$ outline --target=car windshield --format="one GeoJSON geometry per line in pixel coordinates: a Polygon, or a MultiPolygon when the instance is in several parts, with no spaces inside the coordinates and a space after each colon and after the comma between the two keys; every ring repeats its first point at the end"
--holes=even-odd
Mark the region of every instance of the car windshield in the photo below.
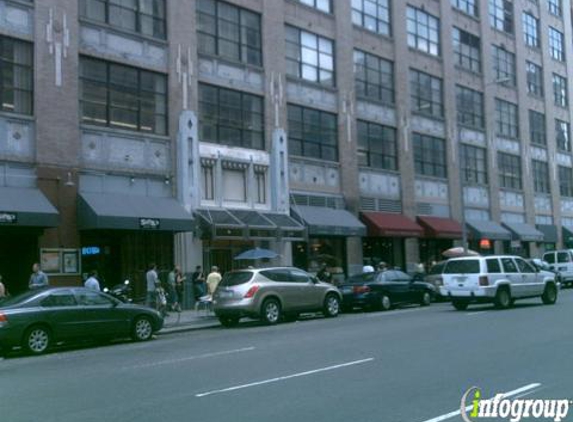
{"type": "Polygon", "coordinates": [[[240,285],[249,282],[253,276],[253,271],[235,271],[233,272],[229,272],[224,275],[220,283],[221,286],[225,286],[230,287],[240,285]]]}
{"type": "Polygon", "coordinates": [[[474,274],[480,272],[480,261],[476,259],[472,260],[459,260],[449,261],[446,266],[443,272],[445,274],[474,274]]]}
{"type": "Polygon", "coordinates": [[[37,294],[39,292],[35,291],[28,291],[18,295],[9,297],[1,298],[0,299],[0,308],[2,307],[6,307],[15,305],[26,301],[37,294]]]}
{"type": "Polygon", "coordinates": [[[443,271],[446,263],[444,262],[440,262],[442,263],[438,263],[431,267],[430,272],[429,270],[429,275],[442,274],[443,271]]]}
{"type": "Polygon", "coordinates": [[[364,273],[355,275],[348,278],[346,282],[350,284],[357,284],[375,281],[378,273],[374,272],[370,272],[368,273],[364,273]]]}

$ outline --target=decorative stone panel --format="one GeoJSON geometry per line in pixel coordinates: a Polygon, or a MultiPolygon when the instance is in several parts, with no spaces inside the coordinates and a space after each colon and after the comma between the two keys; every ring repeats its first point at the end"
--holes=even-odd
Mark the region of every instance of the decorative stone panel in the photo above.
{"type": "Polygon", "coordinates": [[[287,100],[311,107],[318,107],[329,110],[333,112],[337,112],[338,101],[337,94],[333,91],[319,86],[315,86],[307,82],[289,79],[287,82],[287,100]]]}
{"type": "Polygon", "coordinates": [[[0,0],[0,28],[6,32],[11,33],[29,36],[33,36],[33,9],[31,4],[30,6],[4,0],[0,0]]]}
{"type": "Polygon", "coordinates": [[[386,106],[365,101],[358,100],[356,103],[356,114],[357,118],[382,124],[397,127],[396,113],[394,109],[386,106]]]}
{"type": "Polygon", "coordinates": [[[469,144],[482,147],[487,147],[487,140],[484,132],[476,131],[478,130],[473,130],[463,127],[458,128],[459,138],[460,141],[469,144]]]}
{"type": "Polygon", "coordinates": [[[500,206],[503,209],[524,209],[524,194],[517,192],[500,190],[499,194],[500,206]]]}
{"type": "Polygon", "coordinates": [[[340,190],[340,171],[337,164],[304,161],[291,159],[289,167],[290,178],[290,182],[298,187],[327,188],[331,192],[333,189],[340,190]]]}
{"type": "Polygon", "coordinates": [[[520,154],[520,146],[519,142],[509,139],[506,138],[496,137],[495,141],[497,149],[500,151],[515,154],[520,154]]]}
{"type": "Polygon", "coordinates": [[[420,116],[413,116],[410,120],[410,127],[411,131],[430,135],[438,137],[445,138],[446,136],[446,130],[444,122],[420,116]]]}
{"type": "Polygon", "coordinates": [[[208,57],[201,57],[199,60],[199,74],[202,80],[210,82],[219,83],[232,88],[254,90],[262,93],[264,89],[264,79],[262,71],[257,70],[249,67],[220,60],[220,59],[208,57]]]}
{"type": "Polygon", "coordinates": [[[535,160],[548,162],[548,157],[547,150],[543,148],[534,147],[530,147],[530,150],[531,158],[535,160]]]}
{"type": "Polygon", "coordinates": [[[489,208],[490,204],[489,196],[489,192],[486,187],[476,186],[465,186],[464,189],[464,203],[468,206],[484,208],[489,208]]]}
{"type": "Polygon", "coordinates": [[[552,212],[552,208],[551,197],[538,194],[536,194],[534,198],[535,211],[541,213],[550,213],[552,212]]]}
{"type": "Polygon", "coordinates": [[[360,194],[367,196],[373,196],[391,199],[399,200],[401,196],[400,193],[400,179],[398,175],[389,173],[384,173],[364,170],[360,171],[359,178],[360,194]]]}
{"type": "Polygon", "coordinates": [[[35,130],[34,122],[30,119],[23,119],[0,116],[0,157],[5,159],[9,158],[26,161],[32,161],[34,158],[35,144],[35,130]]]}
{"type": "Polygon", "coordinates": [[[448,186],[446,182],[423,179],[415,179],[415,196],[416,200],[424,199],[429,200],[433,202],[439,202],[444,203],[449,201],[448,186]]]}

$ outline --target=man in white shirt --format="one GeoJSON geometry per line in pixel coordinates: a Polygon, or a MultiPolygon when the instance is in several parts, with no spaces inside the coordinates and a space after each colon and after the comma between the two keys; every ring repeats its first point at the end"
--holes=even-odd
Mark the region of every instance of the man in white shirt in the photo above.
{"type": "Polygon", "coordinates": [[[156,299],[155,295],[156,293],[156,288],[159,283],[156,264],[151,264],[147,273],[146,272],[147,293],[146,304],[151,307],[155,307],[156,299]]]}
{"type": "Polygon", "coordinates": [[[99,282],[97,278],[98,274],[96,270],[94,270],[90,272],[90,274],[89,278],[85,281],[84,286],[88,289],[100,292],[100,286],[99,282]]]}

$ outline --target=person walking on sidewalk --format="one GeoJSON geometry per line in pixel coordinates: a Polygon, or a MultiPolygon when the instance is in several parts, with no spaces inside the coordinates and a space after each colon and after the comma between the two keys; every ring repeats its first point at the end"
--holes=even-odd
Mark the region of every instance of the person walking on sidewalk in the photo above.
{"type": "Polygon", "coordinates": [[[205,286],[205,278],[201,266],[197,265],[195,271],[192,275],[192,281],[194,293],[194,297],[196,301],[201,297],[205,295],[206,291],[205,286]]]}
{"type": "Polygon", "coordinates": [[[174,311],[180,312],[181,310],[176,290],[177,286],[177,279],[181,272],[179,266],[175,265],[173,269],[168,275],[167,288],[167,292],[169,300],[169,305],[171,310],[174,311]]]}
{"type": "Polygon", "coordinates": [[[149,269],[146,274],[146,284],[147,290],[146,301],[146,305],[150,307],[155,307],[156,301],[156,290],[159,284],[159,280],[158,275],[156,269],[157,269],[156,265],[153,263],[149,265],[149,269]]]}
{"type": "Polygon", "coordinates": [[[208,293],[212,298],[214,294],[220,281],[221,281],[222,277],[217,266],[212,266],[211,271],[207,277],[206,283],[208,289],[208,293]]]}
{"type": "Polygon", "coordinates": [[[100,285],[98,280],[97,277],[98,274],[96,270],[92,270],[90,273],[90,277],[85,281],[84,286],[88,289],[100,292],[100,285]]]}
{"type": "Polygon", "coordinates": [[[44,288],[49,286],[49,282],[48,277],[43,271],[41,271],[39,263],[34,263],[32,269],[33,273],[30,277],[29,283],[29,287],[31,290],[36,289],[44,288]]]}
{"type": "Polygon", "coordinates": [[[178,308],[178,312],[181,312],[181,303],[183,303],[184,287],[184,283],[186,279],[186,278],[183,274],[180,267],[177,267],[175,289],[177,297],[178,308]]]}

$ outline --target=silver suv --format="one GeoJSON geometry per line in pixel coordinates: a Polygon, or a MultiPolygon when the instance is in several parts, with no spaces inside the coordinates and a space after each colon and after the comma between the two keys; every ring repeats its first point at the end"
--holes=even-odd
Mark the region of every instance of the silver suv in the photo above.
{"type": "Polygon", "coordinates": [[[488,256],[484,257],[467,257],[451,259],[447,262],[442,275],[442,285],[440,289],[441,294],[450,298],[456,310],[465,310],[470,303],[482,303],[493,302],[497,308],[504,309],[509,307],[518,299],[537,297],[541,297],[544,304],[555,304],[557,297],[557,287],[554,274],[543,271],[540,271],[520,257],[514,256],[488,256]]]}
{"type": "Polygon", "coordinates": [[[224,326],[235,326],[241,318],[246,316],[260,319],[269,324],[274,324],[280,321],[282,317],[289,319],[296,319],[300,313],[305,312],[322,311],[326,317],[334,317],[338,315],[342,297],[338,289],[333,285],[319,281],[316,277],[300,269],[291,267],[277,267],[273,268],[239,270],[226,273],[219,284],[213,298],[214,312],[224,326]]]}

